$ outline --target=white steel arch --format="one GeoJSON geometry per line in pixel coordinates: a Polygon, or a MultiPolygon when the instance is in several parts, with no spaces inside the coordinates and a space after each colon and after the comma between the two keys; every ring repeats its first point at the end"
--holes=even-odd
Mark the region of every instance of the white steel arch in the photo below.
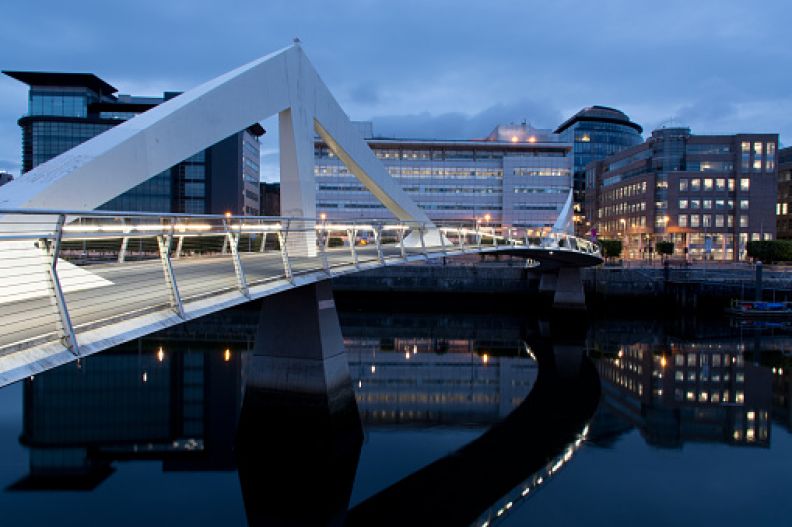
{"type": "MultiPolygon", "coordinates": [[[[198,152],[233,134],[275,114],[279,114],[282,203],[282,216],[312,218],[316,216],[313,140],[314,130],[321,136],[350,170],[399,220],[433,226],[428,217],[389,175],[352,124],[305,55],[298,42],[222,75],[157,106],[99,135],[39,166],[0,189],[0,209],[20,209],[25,208],[91,210],[198,152]]],[[[314,250],[314,240],[305,240],[309,252],[314,250]]]]}

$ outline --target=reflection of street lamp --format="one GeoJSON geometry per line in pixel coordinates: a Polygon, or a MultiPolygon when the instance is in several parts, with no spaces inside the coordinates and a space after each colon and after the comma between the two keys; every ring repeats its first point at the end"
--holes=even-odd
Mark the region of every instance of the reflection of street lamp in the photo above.
{"type": "Polygon", "coordinates": [[[485,221],[489,223],[491,219],[491,216],[488,212],[484,217],[485,221]]]}

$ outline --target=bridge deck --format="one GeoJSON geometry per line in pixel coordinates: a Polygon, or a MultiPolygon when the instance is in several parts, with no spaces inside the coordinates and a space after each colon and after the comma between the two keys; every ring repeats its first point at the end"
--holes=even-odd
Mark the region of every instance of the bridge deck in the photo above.
{"type": "Polygon", "coordinates": [[[295,287],[336,276],[378,267],[464,254],[503,253],[559,264],[584,266],[599,263],[599,255],[581,239],[552,237],[535,243],[490,229],[488,233],[458,227],[368,224],[331,225],[303,220],[246,218],[235,227],[224,217],[172,218],[169,225],[161,218],[135,218],[119,225],[117,216],[112,222],[97,213],[81,213],[80,220],[67,224],[64,213],[56,223],[32,222],[23,229],[0,231],[0,376],[1,385],[182,322],[295,287]],[[389,229],[400,236],[382,236],[389,229]]]}

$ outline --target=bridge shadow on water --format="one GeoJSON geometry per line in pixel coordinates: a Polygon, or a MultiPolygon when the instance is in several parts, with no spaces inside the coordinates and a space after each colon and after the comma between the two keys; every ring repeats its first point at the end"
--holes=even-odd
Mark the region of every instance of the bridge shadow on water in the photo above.
{"type": "Polygon", "coordinates": [[[420,469],[347,510],[360,454],[362,430],[351,385],[338,387],[331,393],[313,396],[247,387],[241,414],[237,444],[240,477],[249,525],[465,525],[489,522],[486,518],[497,515],[492,506],[516,490],[529,489],[527,481],[537,474],[545,474],[548,466],[580,438],[599,403],[600,385],[594,365],[585,355],[581,341],[533,337],[528,348],[538,362],[538,375],[530,394],[509,415],[462,448],[420,469]]]}

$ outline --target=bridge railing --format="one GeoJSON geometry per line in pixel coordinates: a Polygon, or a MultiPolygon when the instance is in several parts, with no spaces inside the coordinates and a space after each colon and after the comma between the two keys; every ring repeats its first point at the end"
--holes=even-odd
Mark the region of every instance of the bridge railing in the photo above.
{"type": "Polygon", "coordinates": [[[0,351],[57,340],[79,355],[79,333],[168,309],[184,319],[222,297],[259,296],[260,290],[291,282],[311,273],[324,273],[328,276],[363,268],[471,252],[501,251],[506,246],[587,252],[596,249],[589,242],[564,235],[552,235],[534,239],[515,229],[467,222],[444,222],[438,225],[374,219],[337,222],[328,219],[215,215],[161,214],[93,211],[0,210],[0,317],[4,322],[0,338],[0,351]]]}

